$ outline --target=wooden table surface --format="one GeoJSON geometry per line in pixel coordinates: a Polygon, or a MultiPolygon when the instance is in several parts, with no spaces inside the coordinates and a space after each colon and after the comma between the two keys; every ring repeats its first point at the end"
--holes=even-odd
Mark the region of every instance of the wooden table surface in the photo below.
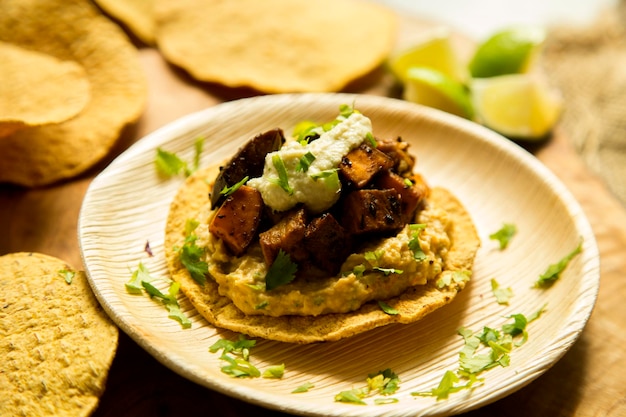
{"type": "MultiPolygon", "coordinates": [[[[563,133],[557,128],[554,137],[543,146],[531,151],[564,182],[581,204],[594,230],[601,255],[601,286],[597,303],[591,318],[579,339],[565,356],[543,375],[526,387],[497,402],[466,414],[470,416],[626,416],[626,332],[621,329],[626,320],[626,210],[607,190],[603,183],[588,170],[563,133]]],[[[137,124],[128,129],[109,158],[82,176],[64,183],[39,189],[24,189],[8,185],[0,185],[0,254],[22,251],[41,252],[61,258],[78,268],[82,268],[77,238],[77,220],[83,197],[90,182],[114,157],[139,138],[181,116],[246,94],[197,83],[165,63],[157,51],[150,48],[141,48],[139,58],[146,71],[149,87],[148,105],[144,114],[137,124]]],[[[119,348],[110,372],[106,390],[94,417],[154,416],[278,416],[284,414],[254,406],[196,385],[164,367],[126,335],[121,332],[119,348]]],[[[378,72],[348,91],[372,94],[389,94],[389,84],[378,72]]]]}

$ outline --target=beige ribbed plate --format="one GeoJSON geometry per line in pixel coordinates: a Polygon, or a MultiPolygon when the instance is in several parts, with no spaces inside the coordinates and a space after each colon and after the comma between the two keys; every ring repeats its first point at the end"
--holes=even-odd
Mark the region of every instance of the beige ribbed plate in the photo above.
{"type": "Polygon", "coordinates": [[[79,237],[85,267],[97,297],[119,326],[162,363],[184,376],[207,387],[256,404],[296,414],[334,416],[451,415],[479,407],[510,394],[539,376],[558,360],[577,339],[592,311],[599,285],[599,258],[594,236],[580,206],[554,175],[532,156],[505,139],[477,125],[440,112],[396,100],[378,97],[331,94],[265,96],[226,103],[185,117],[145,137],[120,156],[93,181],[85,197],[80,216],[79,237]],[[191,329],[183,330],[177,322],[168,318],[164,308],[149,298],[127,294],[124,285],[141,260],[154,276],[167,277],[162,236],[169,203],[183,179],[161,180],[153,167],[157,147],[177,153],[189,162],[193,157],[193,144],[197,137],[205,137],[202,165],[217,163],[232,155],[242,143],[261,131],[280,126],[288,133],[296,122],[306,119],[325,121],[336,117],[340,104],[352,104],[372,119],[375,134],[387,137],[399,136],[411,143],[418,160],[417,168],[431,185],[446,186],[462,200],[474,219],[483,242],[477,256],[473,280],[454,302],[415,324],[386,326],[342,341],[324,344],[297,345],[261,340],[252,351],[252,361],[260,368],[284,363],[287,369],[283,380],[255,379],[234,379],[221,372],[219,356],[207,350],[220,337],[235,338],[232,333],[215,329],[200,317],[186,299],[180,298],[182,308],[194,323],[191,329]],[[547,312],[529,326],[529,342],[511,353],[511,366],[486,371],[484,386],[454,394],[448,400],[411,396],[412,392],[429,390],[437,385],[445,370],[458,369],[458,354],[464,343],[456,331],[461,325],[479,331],[483,326],[500,327],[511,313],[531,314],[547,303],[547,312]],[[334,402],[334,396],[341,391],[363,386],[367,375],[389,367],[402,379],[395,404],[361,406],[334,402]],[[540,274],[576,247],[582,236],[584,251],[572,261],[555,286],[546,291],[531,288],[540,274]],[[506,222],[517,224],[519,233],[504,252],[488,237],[506,222]],[[491,278],[515,291],[509,307],[497,304],[491,292],[491,278]],[[290,392],[307,381],[316,385],[308,393],[294,394],[290,392]],[[144,249],[147,241],[155,255],[151,258],[144,249]]]}

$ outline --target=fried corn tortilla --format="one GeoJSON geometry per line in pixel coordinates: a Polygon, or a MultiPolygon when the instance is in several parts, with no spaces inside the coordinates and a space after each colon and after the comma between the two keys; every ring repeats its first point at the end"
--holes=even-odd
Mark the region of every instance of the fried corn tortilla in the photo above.
{"type": "Polygon", "coordinates": [[[21,129],[0,139],[0,182],[9,182],[31,187],[46,185],[81,174],[107,155],[119,137],[123,127],[139,118],[145,104],[147,89],[145,76],[138,60],[137,51],[120,28],[105,17],[87,0],[3,0],[0,16],[0,41],[8,42],[65,61],[74,61],[83,67],[91,88],[91,98],[84,109],[76,117],[61,123],[21,129]]]}
{"type": "Polygon", "coordinates": [[[357,0],[268,0],[264,1],[248,0],[231,1],[211,0],[157,0],[155,4],[156,33],[157,45],[168,61],[184,69],[198,80],[217,83],[232,87],[250,87],[265,93],[338,91],[354,80],[369,73],[382,63],[394,45],[398,25],[395,14],[381,5],[357,0]]]}
{"type": "Polygon", "coordinates": [[[101,309],[90,288],[84,272],[74,270],[60,259],[38,253],[14,253],[0,257],[0,370],[0,416],[89,416],[95,408],[104,389],[107,375],[118,345],[118,329],[101,309]]]}
{"type": "Polygon", "coordinates": [[[10,133],[22,127],[42,125],[62,122],[76,116],[86,105],[90,98],[90,86],[83,68],[74,61],[63,61],[54,57],[4,42],[0,42],[0,80],[0,137],[10,133]]]}
{"type": "Polygon", "coordinates": [[[155,41],[155,25],[153,12],[154,4],[154,0],[95,0],[95,3],[100,7],[108,14],[123,24],[138,38],[143,42],[149,45],[153,45],[155,41]]]}
{"type": "MultiPolygon", "coordinates": [[[[392,323],[411,323],[421,319],[433,311],[451,302],[464,287],[466,282],[460,282],[438,288],[437,279],[429,280],[426,285],[412,287],[399,296],[384,301],[398,311],[397,315],[386,314],[375,301],[367,303],[351,313],[331,314],[316,316],[288,316],[276,317],[244,314],[226,297],[220,295],[216,281],[208,277],[205,285],[201,286],[193,280],[184,266],[180,263],[178,253],[172,250],[185,239],[184,230],[187,219],[193,219],[205,205],[210,188],[206,180],[215,178],[218,169],[214,167],[198,171],[187,179],[173,200],[166,225],[165,242],[167,264],[173,279],[181,283],[181,289],[200,313],[213,325],[252,336],[292,343],[308,343],[337,340],[392,323]]],[[[452,227],[449,232],[451,243],[442,275],[452,274],[456,271],[471,271],[475,255],[480,243],[473,221],[461,203],[447,189],[433,188],[428,203],[445,210],[452,219],[452,227]]]]}

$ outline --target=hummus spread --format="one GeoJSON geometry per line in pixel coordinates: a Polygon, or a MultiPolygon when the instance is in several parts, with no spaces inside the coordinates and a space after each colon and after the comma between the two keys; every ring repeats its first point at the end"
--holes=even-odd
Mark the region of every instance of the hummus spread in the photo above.
{"type": "Polygon", "coordinates": [[[199,218],[201,226],[196,231],[198,237],[197,244],[206,248],[206,260],[209,265],[209,271],[219,286],[220,295],[227,297],[245,314],[274,316],[293,315],[314,316],[331,313],[344,313],[356,310],[368,301],[389,299],[403,293],[407,288],[425,284],[436,277],[443,271],[451,241],[448,234],[451,222],[446,211],[436,207],[429,206],[418,212],[415,223],[423,227],[408,224],[395,236],[372,240],[349,256],[343,264],[338,276],[323,278],[299,279],[271,291],[265,291],[265,278],[267,269],[259,244],[251,246],[245,256],[233,257],[220,240],[208,232],[208,220],[213,213],[207,206],[199,218]],[[419,242],[419,253],[411,243],[414,238],[419,242]]]}

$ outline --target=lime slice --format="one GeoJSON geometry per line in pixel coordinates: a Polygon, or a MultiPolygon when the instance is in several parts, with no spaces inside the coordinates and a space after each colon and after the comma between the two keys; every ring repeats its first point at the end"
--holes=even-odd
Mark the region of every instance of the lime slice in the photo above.
{"type": "Polygon", "coordinates": [[[472,103],[468,89],[463,83],[457,81],[437,70],[425,67],[410,67],[406,74],[406,79],[404,87],[404,99],[408,101],[436,108],[465,118],[472,119],[473,115],[472,103]]]}
{"type": "Polygon", "coordinates": [[[508,137],[529,140],[539,140],[545,138],[557,122],[562,108],[562,98],[558,92],[550,87],[544,79],[535,74],[513,74],[487,78],[474,79],[472,83],[472,99],[478,122],[508,137]]]}
{"type": "Polygon", "coordinates": [[[538,54],[545,38],[545,32],[542,28],[528,27],[518,27],[504,30],[494,34],[478,46],[469,64],[469,70],[472,77],[477,78],[490,77],[508,74],[524,73],[533,66],[533,61],[538,54]]]}
{"type": "Polygon", "coordinates": [[[407,74],[410,67],[428,67],[436,70],[457,81],[463,81],[467,79],[467,71],[460,61],[452,45],[450,38],[449,31],[444,28],[438,28],[424,36],[423,39],[418,41],[409,48],[402,50],[392,55],[387,62],[390,70],[401,83],[406,82],[407,74]]]}

